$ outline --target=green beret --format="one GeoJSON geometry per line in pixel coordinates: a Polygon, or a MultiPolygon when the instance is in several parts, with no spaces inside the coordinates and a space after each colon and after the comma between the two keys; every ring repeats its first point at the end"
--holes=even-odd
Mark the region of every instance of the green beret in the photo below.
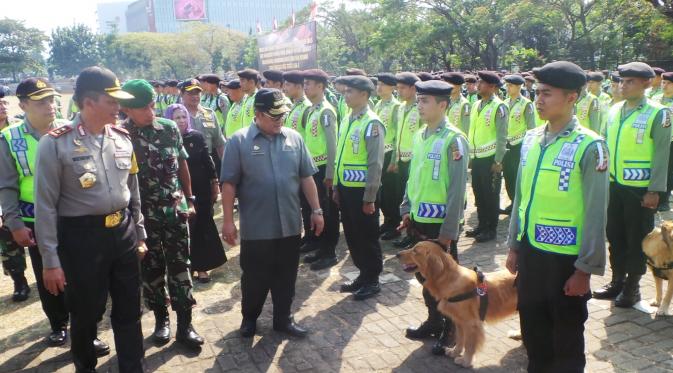
{"type": "Polygon", "coordinates": [[[146,106],[155,100],[155,93],[153,87],[148,81],[141,79],[128,80],[122,87],[122,90],[134,96],[134,99],[123,99],[119,100],[121,106],[128,108],[141,108],[146,106]]]}

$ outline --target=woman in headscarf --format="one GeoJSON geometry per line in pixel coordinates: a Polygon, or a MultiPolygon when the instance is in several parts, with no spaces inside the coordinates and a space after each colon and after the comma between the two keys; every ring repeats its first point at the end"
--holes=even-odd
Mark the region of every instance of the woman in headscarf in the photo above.
{"type": "Polygon", "coordinates": [[[192,191],[196,198],[195,208],[196,216],[190,220],[190,230],[191,246],[190,257],[193,271],[198,272],[198,282],[205,283],[210,281],[207,271],[217,268],[227,261],[223,246],[213,218],[214,211],[213,206],[219,194],[219,184],[213,160],[208,151],[203,134],[191,129],[191,118],[186,108],[181,104],[172,104],[166,108],[164,117],[175,121],[182,134],[184,146],[189,155],[188,164],[191,177],[192,191]]]}

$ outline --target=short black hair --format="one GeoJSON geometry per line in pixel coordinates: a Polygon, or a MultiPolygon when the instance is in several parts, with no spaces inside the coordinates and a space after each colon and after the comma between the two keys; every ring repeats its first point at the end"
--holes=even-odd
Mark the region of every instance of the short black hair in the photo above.
{"type": "Polygon", "coordinates": [[[106,93],[95,91],[85,91],[73,97],[77,107],[81,110],[83,107],[83,103],[86,98],[89,98],[97,101],[100,97],[106,93]]]}
{"type": "Polygon", "coordinates": [[[435,99],[436,103],[446,102],[447,106],[447,110],[450,104],[450,97],[448,96],[433,96],[435,99]]]}

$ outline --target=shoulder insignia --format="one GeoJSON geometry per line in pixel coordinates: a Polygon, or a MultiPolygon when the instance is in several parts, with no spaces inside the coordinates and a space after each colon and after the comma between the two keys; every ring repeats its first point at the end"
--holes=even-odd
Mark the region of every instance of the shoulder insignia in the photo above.
{"type": "Polygon", "coordinates": [[[454,161],[458,161],[462,159],[464,155],[463,143],[462,142],[460,138],[460,136],[456,136],[451,144],[452,157],[454,161]]]}
{"type": "Polygon", "coordinates": [[[594,151],[596,162],[596,171],[600,172],[604,172],[608,169],[609,159],[609,154],[604,142],[599,140],[596,144],[594,151]]]}
{"type": "Polygon", "coordinates": [[[73,127],[69,125],[66,125],[59,127],[52,130],[48,132],[49,135],[55,138],[57,138],[73,130],[73,127]]]}
{"type": "Polygon", "coordinates": [[[506,111],[505,107],[507,107],[503,104],[501,104],[498,108],[498,116],[501,118],[505,117],[506,111]]]}
{"type": "Polygon", "coordinates": [[[671,112],[670,114],[669,110],[662,110],[662,126],[663,128],[667,128],[671,126],[671,112]]]}
{"type": "Polygon", "coordinates": [[[110,125],[109,127],[114,130],[127,136],[130,136],[130,133],[124,128],[120,126],[114,125],[110,125]]]}

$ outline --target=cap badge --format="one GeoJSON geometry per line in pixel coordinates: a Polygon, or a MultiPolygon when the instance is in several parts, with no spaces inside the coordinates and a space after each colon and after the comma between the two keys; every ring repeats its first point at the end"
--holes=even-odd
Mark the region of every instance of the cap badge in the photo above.
{"type": "Polygon", "coordinates": [[[46,88],[47,84],[40,80],[37,80],[36,85],[37,88],[41,89],[46,88]]]}

